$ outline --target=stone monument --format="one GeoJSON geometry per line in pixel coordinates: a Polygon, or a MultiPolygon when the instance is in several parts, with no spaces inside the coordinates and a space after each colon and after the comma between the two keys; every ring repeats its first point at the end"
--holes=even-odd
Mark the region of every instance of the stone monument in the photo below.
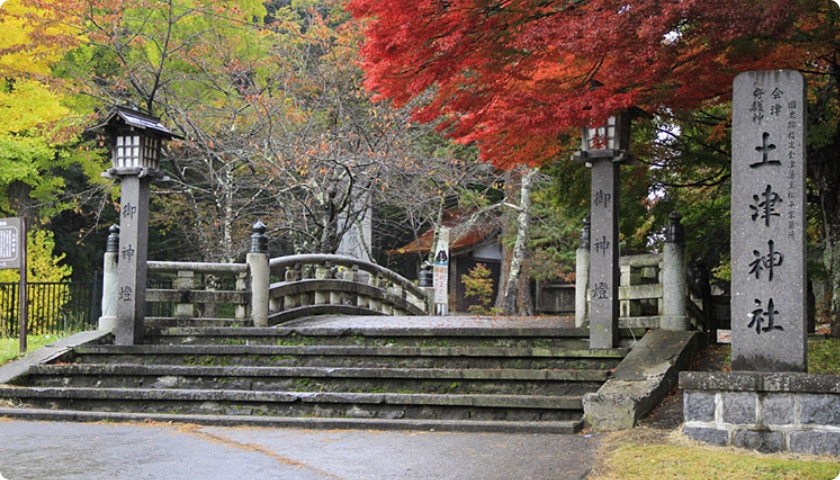
{"type": "Polygon", "coordinates": [[[807,304],[805,218],[805,115],[807,106],[804,79],[798,71],[772,71],[746,72],[737,76],[734,83],[733,102],[731,223],[732,293],[732,370],[807,372],[807,304]]]}
{"type": "Polygon", "coordinates": [[[371,261],[369,254],[371,244],[372,232],[372,223],[371,216],[366,212],[355,221],[348,219],[346,215],[342,215],[339,220],[340,230],[345,232],[342,236],[336,254],[341,255],[348,256],[369,262],[371,261]]]}
{"type": "Polygon", "coordinates": [[[805,125],[806,103],[804,78],[797,71],[744,72],[735,79],[733,100],[732,223],[732,373],[681,371],[679,384],[684,392],[684,434],[693,439],[721,446],[734,446],[766,453],[784,451],[798,453],[840,455],[840,433],[837,429],[840,398],[837,376],[807,375],[807,345],[805,243],[805,125]]]}

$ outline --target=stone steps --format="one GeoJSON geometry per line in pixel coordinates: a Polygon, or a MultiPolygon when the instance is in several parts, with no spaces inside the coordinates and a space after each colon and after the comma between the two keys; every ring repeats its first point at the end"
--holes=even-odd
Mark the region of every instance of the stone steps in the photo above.
{"type": "Polygon", "coordinates": [[[47,387],[143,388],[226,389],[265,391],[326,392],[407,392],[422,393],[581,395],[599,387],[608,377],[608,371],[592,370],[531,369],[486,369],[474,368],[458,369],[294,367],[219,367],[117,364],[113,365],[47,365],[33,367],[27,377],[27,383],[47,387]]]}
{"type": "Polygon", "coordinates": [[[368,328],[340,329],[327,327],[297,328],[271,327],[267,328],[207,327],[166,327],[148,329],[144,340],[145,344],[198,345],[208,344],[223,345],[274,345],[278,346],[335,345],[446,347],[497,347],[512,348],[521,347],[589,349],[589,334],[587,329],[527,328],[518,329],[512,328],[368,328]]]}
{"type": "Polygon", "coordinates": [[[333,430],[344,430],[348,429],[394,431],[441,431],[485,433],[534,434],[573,434],[581,429],[582,424],[579,420],[567,421],[531,421],[493,420],[468,422],[457,420],[439,420],[370,418],[326,417],[307,416],[303,417],[291,417],[256,415],[225,415],[203,414],[155,414],[123,412],[44,409],[40,408],[20,408],[0,406],[0,416],[35,421],[116,422],[141,422],[150,421],[219,426],[249,426],[261,428],[287,428],[333,430]]]}
{"type": "Polygon", "coordinates": [[[322,428],[346,428],[573,433],[582,427],[582,397],[599,389],[625,355],[628,349],[588,350],[588,333],[579,329],[545,328],[347,328],[324,327],[264,328],[169,326],[148,326],[143,346],[116,346],[106,342],[82,344],[47,363],[31,366],[28,372],[0,390],[0,414],[24,418],[100,420],[127,419],[177,420],[216,425],[246,424],[322,428]]]}
{"type": "Polygon", "coordinates": [[[152,414],[266,415],[290,417],[316,416],[321,417],[374,418],[420,420],[503,421],[579,421],[580,398],[574,397],[539,395],[478,395],[395,393],[315,392],[189,389],[121,388],[77,388],[43,387],[28,388],[0,387],[0,396],[33,408],[111,412],[115,411],[152,414]]]}
{"type": "Polygon", "coordinates": [[[616,367],[628,349],[602,350],[546,348],[542,347],[481,347],[469,348],[447,347],[415,347],[345,346],[337,345],[319,346],[225,345],[155,345],[133,346],[94,345],[76,348],[67,361],[88,364],[106,364],[126,362],[143,365],[260,366],[339,367],[442,368],[480,368],[583,369],[610,370],[616,367]]]}

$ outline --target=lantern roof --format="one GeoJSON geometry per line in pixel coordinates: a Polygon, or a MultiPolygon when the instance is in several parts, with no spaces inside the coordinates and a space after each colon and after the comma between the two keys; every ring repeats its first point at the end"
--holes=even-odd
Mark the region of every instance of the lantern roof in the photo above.
{"type": "Polygon", "coordinates": [[[173,133],[162,124],[160,118],[148,115],[137,110],[116,106],[109,114],[105,121],[98,125],[86,129],[94,133],[105,134],[109,133],[113,129],[123,125],[145,131],[152,134],[166,139],[177,138],[183,138],[183,136],[173,133]]]}

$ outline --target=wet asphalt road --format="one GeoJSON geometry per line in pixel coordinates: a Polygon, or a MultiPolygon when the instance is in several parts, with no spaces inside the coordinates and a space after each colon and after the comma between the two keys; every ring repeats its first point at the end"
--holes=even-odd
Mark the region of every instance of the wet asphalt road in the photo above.
{"type": "Polygon", "coordinates": [[[0,475],[8,480],[85,479],[194,479],[383,480],[393,479],[534,480],[582,479],[590,469],[598,443],[597,435],[526,435],[466,433],[350,431],[333,431],[212,427],[172,424],[147,424],[28,422],[0,418],[0,475]]]}

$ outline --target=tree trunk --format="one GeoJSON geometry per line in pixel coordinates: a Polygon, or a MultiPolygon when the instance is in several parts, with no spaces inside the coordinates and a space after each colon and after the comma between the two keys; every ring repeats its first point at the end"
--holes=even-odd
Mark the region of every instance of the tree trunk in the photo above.
{"type": "Polygon", "coordinates": [[[840,245],[826,242],[825,246],[824,259],[827,273],[826,284],[826,288],[828,297],[828,313],[830,320],[830,335],[834,338],[840,338],[840,258],[840,245]]]}
{"type": "Polygon", "coordinates": [[[239,250],[234,246],[234,232],[236,216],[234,209],[234,205],[236,193],[236,185],[230,169],[225,168],[222,177],[222,186],[224,194],[224,203],[219,211],[224,212],[224,218],[222,219],[223,257],[225,262],[236,262],[236,254],[239,250]]]}
{"type": "MultiPolygon", "coordinates": [[[[821,242],[825,274],[825,307],[830,326],[831,337],[840,338],[840,188],[840,164],[836,154],[840,148],[840,130],[835,130],[833,141],[808,149],[808,175],[812,183],[813,193],[809,193],[809,203],[817,205],[822,228],[821,242]]],[[[840,97],[840,64],[834,63],[829,66],[830,79],[820,88],[812,88],[811,93],[815,95],[814,103],[809,106],[809,128],[836,121],[836,104],[840,97]]]]}
{"type": "MultiPolygon", "coordinates": [[[[529,169],[521,176],[520,197],[516,226],[516,240],[511,255],[510,266],[505,287],[503,311],[507,315],[514,315],[521,312],[519,307],[522,276],[522,266],[526,258],[527,250],[528,233],[530,228],[530,195],[534,177],[539,170],[529,169]]],[[[530,298],[522,299],[523,302],[530,302],[530,298]]],[[[529,314],[531,309],[526,307],[525,312],[529,314]]]]}
{"type": "Polygon", "coordinates": [[[837,197],[838,193],[831,185],[838,185],[833,182],[840,182],[840,175],[836,168],[832,168],[834,175],[825,175],[827,169],[823,169],[823,181],[817,182],[820,198],[820,208],[822,217],[824,233],[823,244],[823,261],[826,274],[825,285],[827,296],[827,311],[829,319],[831,337],[840,338],[840,201],[837,197]]]}

